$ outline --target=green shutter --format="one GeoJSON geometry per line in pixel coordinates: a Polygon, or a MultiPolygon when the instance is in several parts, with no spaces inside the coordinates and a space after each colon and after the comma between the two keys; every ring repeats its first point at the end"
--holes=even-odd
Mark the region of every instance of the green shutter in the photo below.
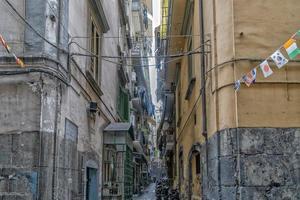
{"type": "Polygon", "coordinates": [[[129,96],[127,92],[127,91],[120,87],[119,88],[118,108],[118,113],[122,120],[123,121],[129,121],[129,96]]]}

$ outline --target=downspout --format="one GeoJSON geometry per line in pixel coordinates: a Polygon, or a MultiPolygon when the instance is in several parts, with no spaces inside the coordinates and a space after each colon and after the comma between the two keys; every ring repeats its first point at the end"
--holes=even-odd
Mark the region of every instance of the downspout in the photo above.
{"type": "MultiPolygon", "coordinates": [[[[202,99],[202,123],[203,131],[202,133],[205,138],[206,142],[207,140],[207,121],[206,102],[206,88],[205,86],[206,82],[205,77],[206,79],[206,72],[205,53],[204,55],[205,49],[205,45],[201,45],[201,51],[204,53],[202,53],[200,58],[201,66],[201,88],[200,92],[202,99]]],[[[204,15],[203,10],[204,12],[203,5],[203,0],[199,0],[199,9],[200,15],[199,13],[200,23],[200,27],[201,31],[200,36],[200,44],[204,44],[205,43],[204,28],[204,15]]]]}
{"type": "MultiPolygon", "coordinates": [[[[61,0],[58,0],[58,14],[57,29],[57,47],[60,47],[60,40],[61,24],[61,0]]],[[[60,54],[60,50],[61,49],[57,48],[57,59],[59,62],[60,54]]]]}
{"type": "MultiPolygon", "coordinates": [[[[208,142],[207,125],[207,121],[206,102],[206,72],[205,53],[204,55],[205,49],[205,45],[202,45],[201,48],[202,53],[200,58],[201,68],[201,87],[200,91],[202,102],[202,127],[203,129],[202,134],[205,138],[205,145],[206,149],[205,154],[206,158],[206,166],[207,178],[208,176],[208,142]]],[[[200,44],[204,44],[205,43],[204,16],[204,12],[203,1],[205,0],[199,0],[199,16],[200,40],[200,44]]],[[[201,185],[203,185],[204,181],[203,180],[201,185]]],[[[202,193],[203,195],[203,190],[202,193]]]]}
{"type": "MultiPolygon", "coordinates": [[[[53,162],[52,181],[52,198],[53,200],[56,198],[55,195],[56,177],[57,172],[56,170],[57,166],[56,162],[57,154],[57,140],[58,122],[58,117],[59,105],[58,100],[59,102],[59,96],[58,92],[60,91],[57,86],[59,82],[56,78],[56,99],[55,118],[54,130],[53,143],[53,162]]],[[[61,0],[58,0],[58,11],[57,30],[57,44],[58,48],[60,44],[60,28],[61,22],[60,24],[61,18],[61,0]]],[[[57,49],[57,60],[59,61],[60,55],[59,57],[60,51],[61,50],[57,49]]]]}

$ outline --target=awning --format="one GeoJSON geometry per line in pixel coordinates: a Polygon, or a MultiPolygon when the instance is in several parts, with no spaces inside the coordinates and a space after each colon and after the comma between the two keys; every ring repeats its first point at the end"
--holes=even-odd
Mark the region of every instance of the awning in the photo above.
{"type": "Polygon", "coordinates": [[[134,135],[133,128],[131,124],[132,123],[112,123],[108,125],[104,130],[104,132],[112,132],[127,131],[130,135],[133,141],[134,139],[134,135]]]}

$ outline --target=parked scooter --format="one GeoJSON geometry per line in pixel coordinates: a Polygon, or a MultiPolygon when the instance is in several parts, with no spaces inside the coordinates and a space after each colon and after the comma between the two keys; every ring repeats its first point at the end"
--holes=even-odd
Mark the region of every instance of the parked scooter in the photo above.
{"type": "Polygon", "coordinates": [[[174,188],[176,189],[170,189],[169,192],[169,200],[179,200],[179,192],[178,188],[174,188]]]}
{"type": "Polygon", "coordinates": [[[167,177],[164,177],[162,178],[158,180],[157,179],[156,186],[156,194],[157,200],[168,200],[169,198],[169,181],[167,177]]]}

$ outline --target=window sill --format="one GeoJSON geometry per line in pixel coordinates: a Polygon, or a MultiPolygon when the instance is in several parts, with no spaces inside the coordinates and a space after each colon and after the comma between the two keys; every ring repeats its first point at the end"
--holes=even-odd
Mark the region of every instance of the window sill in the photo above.
{"type": "Polygon", "coordinates": [[[188,88],[185,96],[185,100],[189,100],[193,90],[195,86],[196,78],[195,77],[190,80],[188,88]]]}
{"type": "Polygon", "coordinates": [[[86,74],[88,82],[94,90],[100,97],[101,95],[102,97],[103,93],[100,88],[100,87],[89,70],[86,70],[86,74]]]}

